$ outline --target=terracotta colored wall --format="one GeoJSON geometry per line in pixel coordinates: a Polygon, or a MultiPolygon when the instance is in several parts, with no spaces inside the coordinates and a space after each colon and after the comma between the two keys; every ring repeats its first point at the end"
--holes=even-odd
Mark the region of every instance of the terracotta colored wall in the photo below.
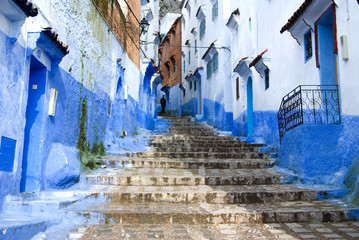
{"type": "Polygon", "coordinates": [[[140,21],[140,17],[141,1],[126,0],[133,12],[133,13],[129,10],[127,5],[124,0],[94,0],[95,3],[115,34],[118,39],[126,52],[138,68],[140,67],[140,57],[139,24],[136,20],[140,21]],[[127,11],[123,11],[124,8],[127,11]],[[135,18],[134,13],[136,16],[135,18]]]}
{"type": "Polygon", "coordinates": [[[181,84],[182,73],[181,54],[182,50],[181,45],[182,35],[181,28],[181,22],[179,17],[173,25],[163,40],[159,48],[159,52],[161,57],[160,62],[160,72],[163,80],[162,85],[164,86],[173,87],[179,83],[181,84]],[[175,72],[171,59],[172,55],[175,60],[175,72]],[[166,62],[170,67],[170,76],[168,76],[168,71],[166,67],[166,62]]]}

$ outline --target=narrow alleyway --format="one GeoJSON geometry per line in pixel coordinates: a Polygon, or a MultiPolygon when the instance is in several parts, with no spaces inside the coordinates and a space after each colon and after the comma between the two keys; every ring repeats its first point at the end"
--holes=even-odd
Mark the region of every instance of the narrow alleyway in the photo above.
{"type": "Polygon", "coordinates": [[[187,118],[168,117],[159,121],[155,132],[159,135],[150,136],[151,151],[147,152],[130,153],[125,156],[111,156],[100,163],[108,167],[86,174],[86,180],[89,185],[87,192],[91,193],[84,200],[72,203],[61,211],[70,224],[70,232],[57,226],[42,234],[38,235],[36,239],[120,239],[311,239],[324,239],[328,238],[347,239],[357,239],[359,235],[359,224],[354,222],[343,222],[348,220],[348,209],[343,209],[324,201],[317,201],[318,192],[312,190],[302,189],[283,184],[291,181],[290,177],[275,173],[272,169],[275,161],[270,158],[273,154],[271,149],[260,144],[248,144],[233,137],[216,136],[209,127],[198,122],[194,123],[187,118]]]}

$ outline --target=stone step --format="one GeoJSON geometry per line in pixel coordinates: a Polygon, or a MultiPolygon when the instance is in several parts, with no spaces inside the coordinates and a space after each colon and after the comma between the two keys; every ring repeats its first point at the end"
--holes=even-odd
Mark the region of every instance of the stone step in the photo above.
{"type": "Polygon", "coordinates": [[[130,239],[134,240],[153,239],[219,239],[223,240],[244,239],[288,239],[288,233],[283,229],[278,230],[264,224],[223,224],[219,225],[201,224],[132,224],[108,224],[104,225],[95,225],[89,226],[85,233],[72,232],[73,236],[79,238],[68,238],[72,240],[79,239],[85,240],[120,239],[130,239]]]}
{"type": "Polygon", "coordinates": [[[0,218],[0,240],[31,239],[35,235],[39,233],[39,232],[43,232],[60,221],[60,219],[56,219],[56,216],[52,218],[38,217],[25,217],[20,213],[16,215],[6,215],[2,214],[0,218]]]}
{"type": "Polygon", "coordinates": [[[263,146],[259,145],[246,145],[238,143],[219,143],[221,142],[213,143],[209,143],[203,144],[205,143],[191,142],[178,142],[175,141],[171,142],[159,143],[153,142],[149,144],[149,145],[153,147],[174,148],[187,148],[191,147],[196,148],[205,148],[203,147],[210,148],[226,148],[247,149],[252,149],[256,151],[260,150],[260,149],[264,148],[263,146]]]}
{"type": "Polygon", "coordinates": [[[76,216],[80,215],[86,218],[91,222],[96,220],[100,223],[143,224],[225,224],[258,223],[283,223],[306,222],[338,222],[352,220],[358,220],[354,218],[358,215],[358,209],[350,208],[342,208],[323,201],[293,201],[291,202],[282,202],[262,204],[210,204],[204,203],[192,204],[170,203],[147,203],[127,204],[115,203],[107,204],[81,203],[75,204],[63,210],[67,214],[76,216]]]}
{"type": "Polygon", "coordinates": [[[282,183],[290,181],[291,177],[277,174],[265,169],[193,169],[138,169],[108,169],[100,169],[85,176],[88,184],[98,184],[124,186],[188,186],[209,185],[213,186],[222,185],[253,185],[276,184],[282,183]]]}
{"type": "Polygon", "coordinates": [[[267,159],[271,156],[270,155],[269,153],[236,153],[210,152],[137,152],[130,154],[130,156],[148,158],[197,158],[218,159],[220,158],[225,159],[231,158],[242,159],[267,159]]]}
{"type": "Polygon", "coordinates": [[[224,147],[216,147],[206,146],[202,147],[190,146],[170,146],[168,147],[163,146],[159,147],[152,147],[151,150],[153,152],[207,152],[228,153],[258,153],[260,149],[260,147],[255,148],[251,147],[230,147],[232,146],[224,147]]]}
{"type": "Polygon", "coordinates": [[[302,189],[284,185],[260,185],[255,187],[251,186],[189,186],[185,188],[182,186],[162,186],[158,187],[152,186],[97,186],[90,187],[89,191],[94,193],[87,200],[93,199],[90,202],[99,203],[148,203],[152,202],[163,203],[186,203],[233,204],[239,204],[246,203],[250,204],[257,203],[279,202],[292,201],[308,201],[317,200],[317,192],[313,190],[302,189]]]}
{"type": "Polygon", "coordinates": [[[118,168],[122,169],[129,168],[165,168],[194,169],[198,169],[203,167],[207,169],[245,169],[266,168],[270,168],[274,166],[274,160],[259,160],[261,159],[253,160],[231,159],[216,159],[212,160],[208,159],[182,159],[154,158],[124,158],[110,157],[100,161],[100,164],[112,168],[118,168]]]}

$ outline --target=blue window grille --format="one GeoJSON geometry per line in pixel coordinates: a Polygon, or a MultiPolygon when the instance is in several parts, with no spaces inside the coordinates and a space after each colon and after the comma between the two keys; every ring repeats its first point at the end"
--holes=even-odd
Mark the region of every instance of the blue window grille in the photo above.
{"type": "Polygon", "coordinates": [[[11,172],[13,171],[14,162],[15,156],[16,142],[17,141],[6,137],[2,137],[1,139],[0,156],[0,171],[11,172]]]}
{"type": "Polygon", "coordinates": [[[200,24],[200,39],[202,40],[203,37],[205,33],[205,19],[204,17],[200,24]]]}
{"type": "Polygon", "coordinates": [[[305,57],[305,62],[309,61],[312,57],[313,53],[312,46],[312,36],[310,28],[304,35],[304,41],[305,57]]]}
{"type": "Polygon", "coordinates": [[[212,61],[213,65],[212,71],[215,72],[218,68],[218,53],[216,53],[213,57],[212,61]]]}
{"type": "Polygon", "coordinates": [[[211,59],[207,64],[207,79],[209,79],[211,77],[212,73],[212,66],[213,64],[211,59]]]}

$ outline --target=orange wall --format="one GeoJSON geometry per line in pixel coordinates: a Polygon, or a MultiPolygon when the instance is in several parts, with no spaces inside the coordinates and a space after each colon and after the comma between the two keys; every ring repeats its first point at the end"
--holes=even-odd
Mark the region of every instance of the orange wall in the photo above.
{"type": "Polygon", "coordinates": [[[182,52],[181,43],[182,39],[181,24],[180,16],[175,22],[163,40],[159,48],[160,58],[160,72],[163,80],[162,85],[169,87],[173,87],[179,83],[181,84],[182,74],[181,54],[182,52]],[[166,62],[170,68],[170,76],[168,76],[168,71],[166,67],[166,62]],[[172,63],[171,59],[172,55],[175,60],[175,69],[172,63]]]}
{"type": "Polygon", "coordinates": [[[135,64],[139,69],[140,65],[140,55],[139,24],[136,20],[140,21],[141,1],[135,0],[127,0],[128,3],[136,16],[136,19],[130,10],[128,10],[126,16],[121,9],[128,8],[124,0],[94,0],[94,2],[110,26],[115,35],[130,58],[135,64]]]}

